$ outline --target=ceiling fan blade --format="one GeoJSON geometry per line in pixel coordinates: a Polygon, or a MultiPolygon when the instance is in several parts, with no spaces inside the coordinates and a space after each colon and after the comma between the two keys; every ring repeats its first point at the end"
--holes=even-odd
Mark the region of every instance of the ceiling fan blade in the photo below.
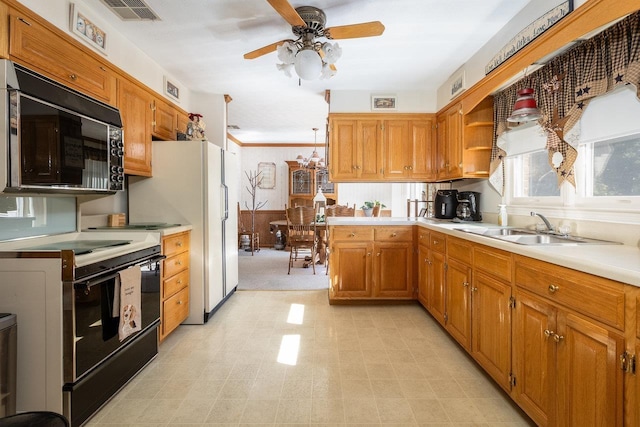
{"type": "Polygon", "coordinates": [[[245,54],[243,59],[254,59],[272,52],[276,51],[277,47],[283,44],[286,40],[282,40],[260,48],[245,54]]]}
{"type": "Polygon", "coordinates": [[[324,29],[325,36],[330,39],[343,39],[378,36],[381,35],[385,29],[384,25],[379,21],[373,21],[371,22],[333,27],[324,29]]]}
{"type": "Polygon", "coordinates": [[[267,0],[270,5],[292,26],[306,26],[306,24],[295,9],[287,0],[267,0]]]}

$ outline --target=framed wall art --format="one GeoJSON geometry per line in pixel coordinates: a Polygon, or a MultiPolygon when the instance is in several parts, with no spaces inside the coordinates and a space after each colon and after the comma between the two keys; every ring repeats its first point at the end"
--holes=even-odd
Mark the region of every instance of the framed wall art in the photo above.
{"type": "Polygon", "coordinates": [[[260,162],[258,165],[258,173],[260,177],[258,187],[262,189],[274,189],[276,185],[276,164],[272,162],[260,162]]]}
{"type": "Polygon", "coordinates": [[[450,99],[454,98],[464,91],[466,89],[465,84],[465,73],[463,69],[462,71],[455,75],[451,83],[450,90],[450,99]]]}
{"type": "Polygon", "coordinates": [[[396,110],[397,106],[397,97],[394,95],[373,95],[371,99],[371,110],[396,110]]]}
{"type": "Polygon", "coordinates": [[[82,41],[101,53],[105,55],[107,54],[107,34],[102,27],[98,26],[94,20],[81,8],[77,4],[71,3],[70,6],[70,30],[82,41]]]}
{"type": "Polygon", "coordinates": [[[180,95],[180,90],[176,83],[171,82],[165,75],[164,80],[164,93],[174,100],[175,101],[179,101],[180,95]]]}

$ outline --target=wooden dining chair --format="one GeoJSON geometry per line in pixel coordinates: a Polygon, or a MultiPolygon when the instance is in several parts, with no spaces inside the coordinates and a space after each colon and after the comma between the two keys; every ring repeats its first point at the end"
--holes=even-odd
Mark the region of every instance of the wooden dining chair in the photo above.
{"type": "Polygon", "coordinates": [[[315,274],[315,262],[317,250],[317,238],[315,222],[316,212],[313,207],[298,206],[286,209],[288,236],[288,243],[290,246],[290,251],[288,273],[289,275],[294,261],[297,261],[300,251],[309,252],[310,262],[312,266],[314,276],[315,274]]]}

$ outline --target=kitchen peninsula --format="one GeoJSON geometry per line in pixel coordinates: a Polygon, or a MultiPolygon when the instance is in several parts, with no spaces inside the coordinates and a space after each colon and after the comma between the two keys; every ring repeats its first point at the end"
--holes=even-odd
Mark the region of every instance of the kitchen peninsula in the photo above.
{"type": "Polygon", "coordinates": [[[330,277],[329,300],[333,304],[396,302],[418,300],[434,318],[514,400],[538,425],[563,425],[563,418],[582,421],[581,425],[592,425],[605,419],[613,425],[623,425],[623,407],[635,405],[637,380],[633,360],[639,342],[640,278],[640,252],[637,247],[628,245],[525,246],[461,231],[473,227],[497,227],[491,224],[477,223],[457,223],[420,218],[329,218],[330,277]],[[394,274],[405,266],[412,267],[404,275],[394,274]],[[626,381],[635,386],[623,390],[626,381]]]}

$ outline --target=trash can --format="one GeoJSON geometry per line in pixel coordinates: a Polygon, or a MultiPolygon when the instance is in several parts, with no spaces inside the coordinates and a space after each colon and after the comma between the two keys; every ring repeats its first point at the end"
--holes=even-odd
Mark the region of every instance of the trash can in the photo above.
{"type": "Polygon", "coordinates": [[[16,414],[16,382],[17,360],[17,323],[15,314],[0,313],[0,418],[16,414]]]}

